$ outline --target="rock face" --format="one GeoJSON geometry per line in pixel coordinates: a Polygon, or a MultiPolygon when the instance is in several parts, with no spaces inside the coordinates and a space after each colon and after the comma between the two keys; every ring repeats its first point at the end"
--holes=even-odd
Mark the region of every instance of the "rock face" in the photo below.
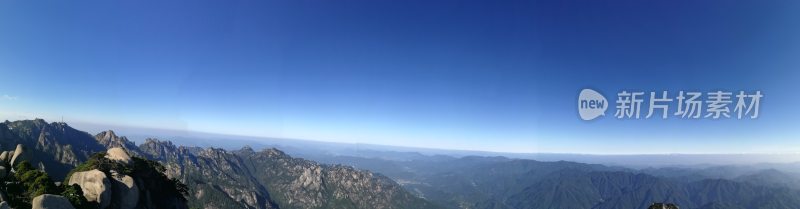
{"type": "Polygon", "coordinates": [[[23,151],[23,146],[21,144],[17,144],[15,151],[13,153],[13,158],[12,156],[10,164],[13,168],[15,162],[22,153],[23,151]]]}
{"type": "Polygon", "coordinates": [[[9,201],[9,199],[5,193],[4,192],[0,192],[0,202],[4,202],[9,201]]]}
{"type": "Polygon", "coordinates": [[[139,190],[137,185],[133,178],[129,176],[120,174],[113,172],[112,177],[113,184],[112,201],[118,204],[120,209],[135,209],[139,200],[139,190]]]}
{"type": "Polygon", "coordinates": [[[35,120],[7,121],[0,123],[0,147],[4,148],[1,151],[8,151],[4,161],[10,163],[5,167],[11,171],[11,161],[14,160],[14,165],[24,160],[28,161],[33,165],[46,168],[45,172],[51,177],[58,180],[63,179],[74,167],[87,160],[92,154],[106,150],[106,148],[100,146],[92,136],[85,132],[73,128],[64,123],[48,123],[40,118],[35,120]],[[14,153],[17,145],[22,145],[24,149],[22,153],[14,153]],[[17,159],[13,159],[15,154],[17,155],[17,159]]]}
{"type": "Polygon", "coordinates": [[[69,180],[69,185],[77,184],[81,186],[84,196],[89,202],[95,202],[99,204],[101,208],[107,208],[111,202],[111,198],[110,181],[103,172],[96,169],[93,170],[73,173],[69,180]]]}
{"type": "Polygon", "coordinates": [[[650,209],[678,209],[680,208],[676,205],[671,203],[653,203],[652,205],[647,208],[650,209]]]}
{"type": "Polygon", "coordinates": [[[104,147],[108,149],[115,148],[122,148],[126,150],[130,156],[142,156],[138,152],[137,153],[138,149],[134,143],[130,141],[124,136],[118,136],[111,130],[107,130],[109,131],[104,131],[97,134],[94,137],[97,142],[104,147]]]}
{"type": "Polygon", "coordinates": [[[0,178],[5,178],[9,173],[13,167],[14,163],[19,157],[19,155],[23,153],[23,147],[21,144],[17,144],[15,150],[9,151],[3,151],[0,155],[0,178]]]}
{"type": "Polygon", "coordinates": [[[127,153],[124,149],[116,147],[108,150],[105,156],[106,158],[120,162],[127,165],[132,165],[132,159],[127,153]]]}
{"type": "Polygon", "coordinates": [[[191,189],[188,197],[191,208],[248,208],[259,209],[282,208],[288,209],[299,208],[379,208],[383,209],[412,208],[420,209],[436,207],[404,190],[401,186],[385,177],[348,167],[323,165],[310,161],[292,157],[276,149],[267,149],[257,152],[248,147],[235,151],[212,148],[196,150],[185,147],[174,147],[171,143],[154,140],[149,140],[140,146],[142,153],[152,156],[157,156],[167,169],[166,174],[187,183],[191,189]]]}
{"type": "Polygon", "coordinates": [[[13,150],[11,151],[10,152],[9,150],[8,155],[5,161],[10,165],[13,156],[15,151],[13,150]]]}
{"type": "Polygon", "coordinates": [[[107,155],[97,158],[89,159],[98,165],[108,165],[99,167],[93,170],[73,173],[69,180],[69,184],[79,184],[84,192],[84,197],[91,202],[97,202],[99,205],[99,209],[142,209],[171,208],[180,209],[187,208],[185,200],[182,196],[171,197],[177,193],[170,191],[163,191],[160,189],[167,189],[171,186],[164,183],[173,184],[163,175],[160,170],[148,163],[144,163],[141,165],[133,165],[131,157],[127,155],[128,152],[122,148],[115,147],[108,150],[107,155]],[[115,169],[124,169],[129,172],[124,174],[115,169]],[[114,167],[108,170],[108,166],[114,167]]]}
{"type": "Polygon", "coordinates": [[[32,205],[32,209],[75,209],[67,199],[58,195],[44,194],[34,198],[31,203],[32,205]]]}

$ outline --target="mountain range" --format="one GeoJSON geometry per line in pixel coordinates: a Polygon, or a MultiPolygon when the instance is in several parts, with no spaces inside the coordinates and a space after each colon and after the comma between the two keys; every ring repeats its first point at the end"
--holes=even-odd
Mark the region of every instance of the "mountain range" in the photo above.
{"type": "Polygon", "coordinates": [[[727,178],[713,177],[704,169],[679,169],[675,168],[637,169],[560,161],[548,162],[500,157],[453,157],[439,156],[405,161],[345,156],[309,157],[327,163],[340,163],[385,174],[404,185],[409,191],[413,191],[431,201],[447,208],[486,208],[509,209],[546,208],[604,209],[623,208],[646,208],[654,202],[665,202],[674,203],[682,208],[710,208],[729,205],[733,208],[800,208],[800,191],[796,185],[799,176],[774,169],[743,171],[727,178]]]}
{"type": "Polygon", "coordinates": [[[165,168],[167,176],[178,179],[189,187],[190,192],[187,198],[190,208],[406,208],[436,208],[438,207],[404,190],[401,186],[385,176],[344,166],[319,164],[315,162],[291,157],[276,149],[267,149],[255,151],[246,147],[236,151],[220,149],[176,146],[170,142],[151,139],[137,146],[125,137],[119,137],[112,131],[101,132],[93,136],[85,132],[77,130],[64,123],[49,123],[40,119],[11,122],[7,121],[0,125],[0,148],[6,149],[17,143],[29,148],[23,157],[56,179],[64,179],[68,172],[81,163],[89,159],[93,153],[104,151],[109,148],[119,147],[128,151],[131,155],[159,161],[165,168]]]}
{"type": "Polygon", "coordinates": [[[190,208],[455,208],[517,209],[540,208],[587,209],[631,209],[646,208],[656,202],[674,203],[684,209],[729,208],[800,208],[800,177],[786,169],[727,167],[687,168],[665,167],[640,169],[563,161],[541,161],[502,157],[433,155],[408,152],[358,151],[367,155],[343,155],[317,151],[312,147],[307,149],[316,151],[293,151],[293,156],[274,148],[255,150],[249,146],[233,149],[176,145],[169,141],[149,138],[139,145],[113,131],[104,131],[94,135],[75,129],[64,123],[49,123],[38,119],[1,123],[0,128],[0,149],[7,150],[19,143],[29,148],[24,157],[37,167],[44,170],[56,179],[63,179],[71,169],[90,158],[93,153],[117,147],[127,150],[131,155],[157,161],[164,165],[166,175],[179,180],[189,188],[187,199],[190,208]]]}

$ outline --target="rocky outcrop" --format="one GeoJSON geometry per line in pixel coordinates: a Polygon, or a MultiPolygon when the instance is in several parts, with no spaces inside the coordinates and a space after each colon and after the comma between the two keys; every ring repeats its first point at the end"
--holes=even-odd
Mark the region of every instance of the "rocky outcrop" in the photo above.
{"type": "Polygon", "coordinates": [[[112,201],[116,203],[119,207],[119,209],[135,209],[139,201],[140,191],[135,181],[132,177],[125,175],[120,174],[116,172],[112,172],[112,201]]]}
{"type": "Polygon", "coordinates": [[[93,170],[80,172],[76,172],[72,174],[69,180],[69,185],[77,184],[81,186],[84,196],[89,202],[95,202],[99,204],[101,209],[106,208],[110,205],[111,201],[111,197],[110,182],[106,175],[100,170],[95,169],[93,170]]]}
{"type": "Polygon", "coordinates": [[[0,202],[10,201],[8,200],[10,200],[6,194],[7,193],[1,192],[0,193],[0,202]]]}
{"type": "Polygon", "coordinates": [[[132,159],[127,153],[124,149],[116,147],[109,149],[106,153],[105,158],[107,158],[111,160],[114,160],[126,165],[132,165],[132,159]]]}
{"type": "Polygon", "coordinates": [[[0,165],[5,166],[9,167],[7,168],[12,168],[15,162],[23,152],[23,147],[21,144],[17,144],[15,150],[7,151],[3,151],[0,155],[0,165]]]}
{"type": "Polygon", "coordinates": [[[140,159],[143,163],[133,163],[134,158],[129,156],[124,149],[117,147],[108,150],[105,155],[93,157],[84,165],[93,170],[81,172],[75,172],[69,179],[69,184],[79,184],[84,192],[84,197],[91,202],[97,202],[100,209],[145,209],[168,208],[187,208],[185,200],[182,193],[177,192],[177,185],[164,175],[157,162],[140,159]]]}
{"type": "Polygon", "coordinates": [[[15,150],[9,151],[3,151],[0,155],[0,178],[5,178],[11,171],[16,160],[18,160],[20,155],[23,153],[23,147],[21,144],[17,144],[15,150]]]}
{"type": "Polygon", "coordinates": [[[676,205],[671,203],[654,203],[650,205],[652,206],[647,207],[649,208],[647,209],[678,209],[680,208],[676,205]]]}
{"type": "Polygon", "coordinates": [[[17,144],[15,151],[13,153],[13,157],[11,159],[10,164],[13,168],[14,164],[18,158],[23,152],[23,146],[21,144],[17,144]]]}
{"type": "Polygon", "coordinates": [[[67,199],[58,195],[44,194],[33,198],[31,204],[33,209],[75,209],[67,199]]]}
{"type": "Polygon", "coordinates": [[[123,136],[118,136],[113,130],[107,130],[109,131],[104,131],[97,134],[94,137],[97,142],[98,143],[107,149],[116,148],[122,148],[127,151],[129,155],[134,156],[142,156],[135,143],[130,141],[127,137],[123,136]]]}

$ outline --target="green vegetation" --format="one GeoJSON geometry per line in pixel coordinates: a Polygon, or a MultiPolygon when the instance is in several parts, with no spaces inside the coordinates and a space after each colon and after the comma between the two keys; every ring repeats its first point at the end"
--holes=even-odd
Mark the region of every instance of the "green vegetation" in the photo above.
{"type": "Polygon", "coordinates": [[[132,170],[130,167],[106,158],[105,159],[106,152],[99,152],[94,154],[85,162],[79,165],[68,173],[66,178],[65,178],[64,182],[68,182],[73,173],[87,171],[97,169],[103,172],[108,176],[111,176],[111,170],[113,170],[120,174],[127,175],[131,174],[132,170]]]}
{"type": "Polygon", "coordinates": [[[16,165],[16,172],[13,176],[20,182],[24,189],[24,191],[22,194],[25,198],[29,200],[37,196],[44,194],[59,194],[58,188],[50,178],[47,174],[34,168],[28,161],[24,161],[16,165]]]}
{"type": "MultiPolygon", "coordinates": [[[[167,208],[177,200],[185,203],[188,187],[177,180],[168,178],[164,173],[165,169],[161,164],[155,161],[134,157],[134,164],[130,166],[105,158],[105,152],[93,154],[89,160],[70,171],[68,177],[64,182],[69,182],[69,177],[72,173],[97,169],[111,176],[112,169],[120,174],[132,176],[143,188],[139,191],[150,191],[153,203],[156,208],[167,208]]],[[[32,198],[44,194],[56,194],[67,198],[76,209],[98,209],[98,203],[88,202],[84,196],[81,188],[78,184],[72,185],[63,184],[58,187],[48,174],[36,168],[27,161],[22,161],[15,166],[14,171],[0,181],[6,183],[0,185],[0,190],[5,196],[7,201],[12,208],[23,209],[30,209],[32,198]]]]}
{"type": "Polygon", "coordinates": [[[96,203],[88,202],[84,196],[81,187],[78,185],[71,185],[61,184],[61,191],[60,195],[68,199],[73,206],[77,209],[95,209],[99,207],[96,203]]]}
{"type": "Polygon", "coordinates": [[[27,161],[22,161],[15,166],[15,172],[2,179],[5,184],[0,185],[0,190],[8,197],[7,201],[11,207],[19,209],[26,209],[31,208],[31,202],[34,197],[44,194],[57,194],[66,197],[76,209],[89,209],[98,207],[87,202],[83,195],[81,188],[77,185],[65,185],[57,186],[53,181],[48,174],[39,170],[34,167],[27,161]]]}
{"type": "Polygon", "coordinates": [[[176,179],[169,179],[164,173],[166,169],[159,162],[136,157],[133,157],[134,165],[131,176],[138,177],[138,180],[142,180],[141,184],[145,187],[140,189],[149,191],[152,193],[153,203],[157,208],[166,208],[175,198],[185,203],[186,201],[186,195],[188,195],[188,187],[176,179]]]}
{"type": "Polygon", "coordinates": [[[165,167],[156,161],[136,157],[132,157],[133,165],[127,165],[105,158],[105,152],[100,152],[92,155],[86,162],[79,165],[68,174],[64,182],[68,182],[73,173],[87,171],[95,169],[99,170],[111,178],[112,175],[111,170],[115,171],[119,174],[133,177],[137,182],[139,186],[144,186],[138,189],[141,191],[148,191],[151,193],[152,203],[156,208],[168,208],[176,199],[185,203],[188,191],[188,187],[176,179],[170,179],[163,173],[166,171],[165,167]]]}

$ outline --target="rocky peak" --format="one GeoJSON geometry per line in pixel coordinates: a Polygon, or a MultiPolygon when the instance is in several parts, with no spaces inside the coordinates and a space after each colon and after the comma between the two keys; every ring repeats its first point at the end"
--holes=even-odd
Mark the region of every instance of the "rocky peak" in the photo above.
{"type": "Polygon", "coordinates": [[[32,122],[37,125],[40,126],[44,126],[48,124],[45,120],[40,118],[37,118],[32,121],[32,122]]]}
{"type": "Polygon", "coordinates": [[[246,145],[240,149],[240,151],[253,152],[255,151],[248,145],[246,145]]]}
{"type": "Polygon", "coordinates": [[[227,151],[221,148],[219,148],[209,147],[199,153],[202,156],[211,158],[218,159],[224,158],[227,154],[230,154],[227,151]]]}
{"type": "Polygon", "coordinates": [[[45,168],[50,175],[56,179],[63,179],[72,168],[88,158],[93,153],[106,150],[89,134],[73,128],[64,123],[48,123],[42,119],[37,119],[33,120],[23,120],[7,123],[5,128],[2,132],[2,140],[0,140],[0,147],[7,149],[11,148],[18,144],[24,145],[28,152],[27,160],[32,164],[45,168]]]}
{"type": "Polygon", "coordinates": [[[145,139],[145,143],[141,145],[150,149],[154,149],[172,151],[178,148],[170,141],[162,141],[158,139],[152,138],[149,138],[145,139]]]}
{"type": "Polygon", "coordinates": [[[109,149],[106,153],[105,158],[107,158],[127,165],[131,165],[133,163],[132,159],[127,153],[124,149],[117,147],[109,149]]]}
{"type": "Polygon", "coordinates": [[[163,148],[171,150],[173,150],[177,147],[170,141],[162,141],[158,139],[154,138],[147,138],[143,144],[149,147],[156,147],[163,148]]]}
{"type": "Polygon", "coordinates": [[[261,153],[266,155],[269,157],[288,157],[288,155],[282,151],[275,148],[267,148],[263,150],[262,149],[261,153]]]}
{"type": "Polygon", "coordinates": [[[94,136],[95,141],[102,146],[107,149],[118,148],[122,148],[126,150],[130,155],[135,156],[144,156],[140,149],[136,146],[134,142],[128,140],[128,138],[124,136],[119,136],[112,130],[108,130],[99,133],[94,136]]]}
{"type": "Polygon", "coordinates": [[[237,151],[235,151],[235,154],[245,156],[247,156],[255,154],[255,151],[251,148],[253,147],[247,146],[245,146],[243,147],[237,151]]]}
{"type": "Polygon", "coordinates": [[[155,159],[162,160],[181,152],[177,152],[177,147],[169,141],[161,141],[157,139],[153,138],[147,138],[144,143],[143,143],[137,148],[146,154],[155,159]]]}
{"type": "Polygon", "coordinates": [[[119,138],[115,133],[113,130],[106,130],[108,131],[104,131],[96,135],[97,136],[103,136],[103,138],[108,139],[114,139],[119,138]]]}
{"type": "Polygon", "coordinates": [[[94,136],[98,143],[108,148],[119,147],[127,148],[134,145],[134,143],[128,140],[127,137],[122,136],[122,137],[118,136],[115,132],[111,130],[107,130],[99,133],[94,136]]]}

